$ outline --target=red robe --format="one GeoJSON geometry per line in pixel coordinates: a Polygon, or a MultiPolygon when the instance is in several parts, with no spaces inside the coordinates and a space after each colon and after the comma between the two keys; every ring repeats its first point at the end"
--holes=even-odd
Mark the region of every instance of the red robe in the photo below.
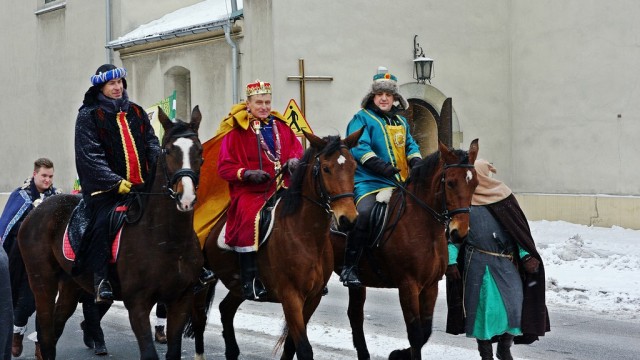
{"type": "MultiPolygon", "coordinates": [[[[227,219],[225,237],[225,243],[239,252],[257,251],[258,237],[259,212],[269,197],[276,192],[276,182],[269,182],[261,184],[255,184],[241,179],[245,170],[256,170],[260,168],[260,161],[258,157],[258,146],[256,136],[251,128],[236,127],[224,136],[220,150],[218,162],[218,174],[229,183],[230,203],[227,213],[227,219]]],[[[278,129],[281,147],[280,164],[284,165],[286,161],[292,158],[300,158],[303,152],[302,146],[295,134],[286,123],[274,117],[274,125],[278,129]]],[[[276,174],[275,163],[270,160],[262,148],[259,152],[262,160],[262,169],[270,174],[272,180],[276,174]]],[[[284,185],[288,185],[289,175],[285,170],[284,185]]]]}

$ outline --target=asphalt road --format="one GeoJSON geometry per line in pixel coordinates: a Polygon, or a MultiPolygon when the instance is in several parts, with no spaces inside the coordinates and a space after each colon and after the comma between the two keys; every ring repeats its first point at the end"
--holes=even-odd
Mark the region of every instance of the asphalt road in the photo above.
{"type": "MultiPolygon", "coordinates": [[[[640,360],[640,321],[622,321],[599,315],[582,314],[578,309],[559,309],[550,307],[550,316],[552,331],[539,341],[531,345],[515,346],[512,351],[517,359],[570,360],[640,360]]],[[[72,360],[101,359],[135,359],[139,357],[136,341],[130,328],[126,311],[121,302],[116,302],[102,321],[109,355],[101,357],[95,356],[92,351],[84,346],[79,324],[82,319],[80,305],[69,321],[58,346],[58,359],[72,360]]],[[[309,335],[316,359],[356,359],[355,352],[350,345],[349,324],[346,316],[347,290],[333,278],[329,283],[330,294],[323,299],[310,324],[315,330],[309,335]]],[[[236,322],[237,339],[244,359],[278,359],[280,354],[273,353],[283,319],[280,305],[245,302],[240,308],[236,322]],[[267,328],[274,327],[279,330],[263,331],[259,323],[267,328]],[[255,322],[247,326],[247,322],[255,322]]],[[[397,296],[397,290],[369,290],[365,313],[365,330],[373,359],[384,359],[394,347],[377,352],[373,350],[385,339],[397,339],[403,347],[408,344],[397,296]]],[[[445,334],[445,301],[441,294],[437,304],[433,335],[423,350],[423,358],[429,359],[429,346],[443,346],[459,353],[463,348],[471,354],[476,350],[476,342],[461,335],[455,336],[445,334]]],[[[207,359],[225,359],[217,305],[227,291],[219,284],[205,337],[207,359]]],[[[194,347],[192,339],[184,339],[182,349],[183,359],[193,359],[194,347]]],[[[25,352],[19,359],[34,359],[34,344],[25,338],[25,352]]],[[[163,360],[167,345],[155,344],[163,360]]]]}

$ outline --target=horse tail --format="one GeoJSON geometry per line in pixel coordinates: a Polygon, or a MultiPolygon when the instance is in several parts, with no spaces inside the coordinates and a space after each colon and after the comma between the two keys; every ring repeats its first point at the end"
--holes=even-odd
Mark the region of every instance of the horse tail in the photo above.
{"type": "Polygon", "coordinates": [[[283,346],[285,342],[288,335],[288,327],[285,321],[283,328],[282,333],[280,337],[276,343],[274,349],[274,354],[278,353],[283,346]]]}
{"type": "MultiPolygon", "coordinates": [[[[199,310],[200,305],[205,310],[199,314],[204,313],[205,316],[202,322],[206,322],[206,317],[207,319],[215,294],[215,288],[217,284],[218,280],[217,279],[209,284],[206,291],[206,296],[203,303],[199,303],[200,296],[197,293],[194,297],[193,310],[189,316],[186,323],[183,333],[183,338],[195,338],[194,319],[194,312],[199,310]]],[[[206,328],[206,323],[204,324],[206,328]]]]}

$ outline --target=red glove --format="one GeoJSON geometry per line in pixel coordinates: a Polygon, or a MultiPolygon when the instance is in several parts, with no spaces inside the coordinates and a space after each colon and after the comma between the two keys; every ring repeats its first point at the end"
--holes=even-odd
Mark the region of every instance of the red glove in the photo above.
{"type": "Polygon", "coordinates": [[[524,268],[526,272],[532,274],[537,273],[539,269],[540,261],[530,255],[526,255],[522,260],[524,268]]]}
{"type": "Polygon", "coordinates": [[[460,273],[456,264],[451,264],[453,265],[448,265],[445,273],[447,277],[448,278],[452,280],[457,280],[461,279],[461,277],[460,273]]]}

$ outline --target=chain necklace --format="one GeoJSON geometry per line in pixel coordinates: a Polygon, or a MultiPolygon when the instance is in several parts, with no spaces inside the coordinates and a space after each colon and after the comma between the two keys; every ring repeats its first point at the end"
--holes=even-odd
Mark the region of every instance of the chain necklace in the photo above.
{"type": "Polygon", "coordinates": [[[271,123],[273,132],[275,139],[275,156],[271,151],[269,147],[266,143],[264,137],[262,133],[262,126],[258,135],[261,147],[267,156],[270,161],[274,163],[275,172],[278,173],[281,167],[280,159],[281,153],[281,147],[280,138],[277,126],[275,122],[271,116],[268,121],[271,123]]]}

